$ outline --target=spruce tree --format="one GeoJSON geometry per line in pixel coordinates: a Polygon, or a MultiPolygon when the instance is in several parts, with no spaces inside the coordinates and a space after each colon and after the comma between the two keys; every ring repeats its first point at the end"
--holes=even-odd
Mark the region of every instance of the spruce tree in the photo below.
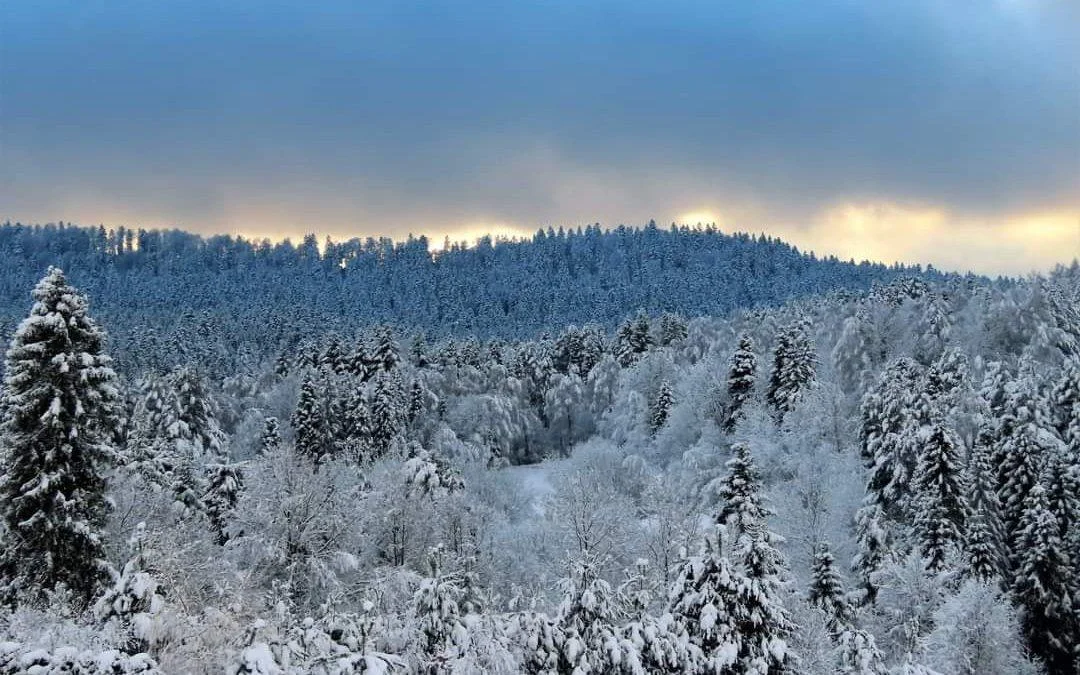
{"type": "Polygon", "coordinates": [[[369,429],[370,447],[375,457],[385,454],[404,430],[405,414],[402,403],[401,381],[387,372],[382,372],[374,378],[369,411],[369,429]]]}
{"type": "Polygon", "coordinates": [[[311,460],[316,468],[334,453],[333,436],[330,424],[327,396],[319,386],[313,375],[309,373],[304,379],[291,422],[295,432],[295,448],[298,454],[311,460]]]}
{"type": "Polygon", "coordinates": [[[227,528],[244,487],[243,472],[238,464],[223,461],[210,464],[207,468],[208,474],[208,487],[201,500],[211,527],[215,542],[223,546],[229,539],[227,528]]]}
{"type": "Polygon", "coordinates": [[[723,427],[728,432],[732,431],[745,414],[744,407],[752,396],[755,384],[757,367],[753,341],[748,335],[744,335],[740,338],[738,346],[731,359],[727,382],[727,388],[728,400],[723,423],[723,427]]]}
{"type": "Polygon", "coordinates": [[[845,627],[850,625],[854,617],[852,609],[846,597],[840,575],[835,566],[835,561],[827,542],[821,542],[815,549],[812,571],[812,579],[807,598],[810,603],[826,612],[826,625],[834,635],[839,635],[845,627]]]}
{"type": "Polygon", "coordinates": [[[122,648],[128,654],[147,652],[162,635],[162,614],[165,604],[165,594],[149,567],[146,554],[146,539],[145,524],[140,521],[128,543],[132,554],[119,573],[115,574],[113,585],[94,603],[93,612],[98,620],[104,623],[117,623],[127,636],[122,648]]]}
{"type": "Polygon", "coordinates": [[[1018,526],[1017,545],[1015,551],[1017,562],[1012,584],[1013,597],[1021,607],[1021,622],[1030,649],[1042,659],[1050,675],[1072,675],[1077,665],[1077,647],[1080,643],[1080,626],[1072,592],[1072,579],[1075,574],[1075,561],[1071,560],[1059,535],[1057,520],[1050,508],[1047,492],[1041,483],[1035,483],[1025,496],[1024,506],[1018,526]]]}
{"type": "Polygon", "coordinates": [[[270,416],[265,418],[263,431],[260,438],[260,453],[264,455],[269,455],[276,451],[280,446],[282,441],[280,433],[280,423],[276,417],[270,416]]]}
{"type": "Polygon", "coordinates": [[[651,408],[650,421],[650,429],[654,436],[666,424],[670,410],[674,402],[674,398],[672,390],[667,381],[661,383],[659,390],[651,408]]]}
{"type": "Polygon", "coordinates": [[[960,549],[963,539],[965,509],[964,504],[965,487],[959,464],[959,441],[952,430],[939,419],[930,428],[928,437],[922,442],[914,485],[918,507],[914,525],[923,555],[927,560],[931,570],[941,569],[949,553],[960,549]]]}
{"type": "Polygon", "coordinates": [[[377,368],[385,372],[389,372],[395,369],[400,361],[399,351],[392,329],[389,325],[381,324],[374,329],[374,347],[369,361],[377,368]]]}
{"type": "Polygon", "coordinates": [[[5,541],[0,558],[0,573],[13,594],[40,598],[42,593],[64,584],[79,602],[88,603],[109,578],[101,534],[109,509],[104,475],[116,454],[111,442],[117,429],[116,408],[119,400],[116,376],[103,349],[105,334],[88,314],[86,297],[69,285],[61,270],[53,266],[33,290],[34,305],[28,318],[19,325],[5,357],[5,383],[0,430],[0,512],[6,524],[5,541]]]}
{"type": "Polygon", "coordinates": [[[817,360],[815,350],[807,331],[809,327],[800,320],[784,328],[778,333],[774,356],[773,368],[767,393],[767,400],[779,423],[790,412],[815,381],[817,360]]]}

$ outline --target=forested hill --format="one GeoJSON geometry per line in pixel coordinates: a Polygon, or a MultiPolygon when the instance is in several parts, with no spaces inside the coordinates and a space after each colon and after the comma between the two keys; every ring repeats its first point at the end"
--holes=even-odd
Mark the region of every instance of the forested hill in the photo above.
{"type": "Polygon", "coordinates": [[[632,228],[541,231],[527,241],[481,240],[476,246],[455,246],[434,255],[424,237],[396,243],[388,239],[353,239],[320,247],[312,234],[299,245],[220,236],[206,238],[178,230],[112,230],[60,225],[28,226],[8,223],[0,227],[0,325],[6,335],[30,305],[27,291],[50,265],[58,265],[93,298],[95,310],[118,340],[129,330],[153,328],[161,339],[183,327],[191,331],[210,321],[243,346],[264,354],[294,337],[288,333],[337,331],[347,335],[376,322],[387,322],[437,335],[472,335],[480,337],[523,337],[573,324],[597,323],[608,328],[640,309],[655,315],[666,311],[691,316],[724,314],[735,308],[776,305],[794,297],[842,289],[860,290],[901,275],[940,276],[936,271],[814,257],[774,238],[724,234],[713,228],[632,228]]]}

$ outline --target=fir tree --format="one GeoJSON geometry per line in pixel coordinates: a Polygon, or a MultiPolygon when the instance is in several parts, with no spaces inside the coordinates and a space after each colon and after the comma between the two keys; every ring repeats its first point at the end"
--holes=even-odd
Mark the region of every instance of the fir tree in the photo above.
{"type": "Polygon", "coordinates": [[[88,603],[108,577],[101,534],[108,512],[104,474],[116,454],[111,442],[117,430],[116,409],[119,398],[109,357],[103,353],[104,334],[87,312],[87,299],[67,282],[62,271],[52,267],[33,291],[34,304],[30,314],[18,327],[5,357],[5,383],[0,430],[3,452],[0,456],[0,510],[6,526],[5,542],[0,559],[0,572],[13,593],[40,597],[41,593],[64,584],[80,602],[88,603]]]}
{"type": "Polygon", "coordinates": [[[767,401],[780,422],[791,411],[802,397],[807,389],[813,386],[815,380],[817,359],[814,347],[807,332],[807,326],[802,322],[796,322],[781,330],[777,336],[772,373],[767,393],[767,401]]]}
{"type": "Polygon", "coordinates": [[[369,361],[377,368],[385,372],[389,372],[395,369],[400,361],[398,347],[391,327],[384,324],[376,327],[374,331],[374,347],[369,361]]]}
{"type": "Polygon", "coordinates": [[[914,485],[918,507],[914,525],[919,540],[922,553],[931,569],[941,569],[951,551],[959,550],[962,543],[965,511],[964,504],[965,487],[959,465],[959,441],[952,430],[939,420],[930,427],[929,434],[922,444],[914,485]]]}
{"type": "Polygon", "coordinates": [[[263,431],[260,438],[260,453],[264,455],[269,455],[276,451],[280,446],[282,441],[280,433],[280,423],[276,417],[270,416],[265,418],[263,431]]]}
{"type": "Polygon", "coordinates": [[[717,524],[724,525],[737,538],[752,532],[762,523],[769,514],[761,502],[757,472],[752,460],[749,446],[745,443],[736,443],[732,448],[733,455],[725,464],[727,471],[720,481],[718,492],[721,505],[716,517],[717,524]]]}
{"type": "Polygon", "coordinates": [[[990,449],[977,441],[970,454],[966,475],[967,492],[964,542],[965,576],[989,582],[999,576],[1002,571],[1002,561],[1003,541],[999,506],[995,489],[996,481],[990,457],[990,449]]]}
{"type": "Polygon", "coordinates": [[[1072,596],[1072,579],[1075,572],[1075,562],[1070,559],[1060,538],[1057,521],[1050,508],[1047,494],[1044,486],[1036,482],[1025,496],[1023,511],[1019,522],[1016,555],[1018,562],[1012,584],[1013,597],[1022,608],[1021,619],[1025,636],[1032,651],[1043,660],[1050,675],[1068,675],[1076,672],[1077,647],[1080,643],[1080,624],[1072,596]]]}
{"type": "Polygon", "coordinates": [[[370,447],[375,457],[385,454],[397,438],[402,434],[405,418],[405,411],[402,406],[400,381],[384,371],[375,377],[370,403],[369,416],[369,429],[370,447]]]}
{"type": "Polygon", "coordinates": [[[835,566],[835,561],[827,542],[821,542],[815,549],[812,571],[812,579],[807,598],[811,605],[818,607],[826,612],[828,629],[835,635],[839,635],[845,627],[850,625],[854,617],[852,608],[847,600],[839,573],[835,566]]]}
{"type": "Polygon", "coordinates": [[[686,321],[680,316],[668,313],[664,313],[660,318],[659,337],[659,344],[662,346],[667,346],[684,340],[688,334],[686,321]]]}
{"type": "Polygon", "coordinates": [[[740,338],[738,346],[731,359],[727,383],[728,402],[723,424],[724,429],[729,432],[733,430],[737,424],[744,416],[744,407],[752,396],[755,384],[757,367],[753,341],[748,335],[744,335],[740,338]]]}
{"type": "Polygon", "coordinates": [[[208,487],[202,498],[202,503],[211,527],[215,542],[223,546],[229,539],[227,528],[233,512],[238,502],[244,487],[243,474],[238,464],[219,462],[208,466],[208,487]]]}
{"type": "Polygon", "coordinates": [[[650,430],[654,435],[666,424],[670,410],[674,402],[673,392],[669,384],[665,381],[661,383],[659,390],[651,408],[650,421],[650,430]]]}
{"type": "Polygon", "coordinates": [[[114,575],[113,585],[96,602],[93,608],[95,617],[104,623],[116,622],[128,637],[122,649],[130,655],[149,651],[153,645],[164,637],[163,614],[165,602],[165,593],[149,568],[145,548],[145,524],[140,522],[128,543],[131,555],[120,573],[114,575]]]}
{"type": "Polygon", "coordinates": [[[316,468],[334,453],[333,438],[328,412],[328,403],[326,395],[320,388],[312,375],[308,374],[304,379],[296,407],[291,420],[295,433],[295,447],[298,454],[306,457],[313,462],[316,468]]]}
{"type": "Polygon", "coordinates": [[[460,576],[456,574],[445,574],[442,569],[443,552],[440,548],[428,553],[429,575],[423,579],[414,595],[413,604],[420,634],[419,672],[434,674],[452,672],[447,663],[462,654],[467,638],[467,629],[459,603],[463,595],[463,591],[460,576]]]}

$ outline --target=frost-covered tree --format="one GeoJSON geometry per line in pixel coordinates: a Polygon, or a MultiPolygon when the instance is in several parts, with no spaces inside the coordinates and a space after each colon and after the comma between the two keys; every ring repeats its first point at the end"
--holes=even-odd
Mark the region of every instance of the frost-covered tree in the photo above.
{"type": "Polygon", "coordinates": [[[999,576],[1003,569],[1003,542],[996,488],[996,477],[991,461],[989,448],[978,442],[970,452],[965,480],[967,489],[964,541],[965,576],[988,582],[999,576]]]}
{"type": "Polygon", "coordinates": [[[914,526],[922,553],[931,568],[937,569],[942,567],[951,553],[960,550],[963,540],[965,509],[964,496],[966,492],[960,465],[959,447],[960,443],[955,434],[942,420],[933,423],[921,445],[913,488],[916,492],[917,509],[914,526]]]}
{"type": "Polygon", "coordinates": [[[835,560],[827,542],[821,542],[815,549],[812,571],[812,578],[807,597],[810,604],[823,610],[826,614],[826,625],[833,634],[839,635],[854,618],[853,609],[848,601],[839,572],[835,566],[835,560]]]}
{"type": "Polygon", "coordinates": [[[244,486],[243,472],[239,464],[226,462],[216,462],[207,467],[208,478],[206,491],[201,499],[215,542],[223,546],[229,539],[228,526],[244,486]]]}
{"type": "Polygon", "coordinates": [[[295,447],[298,454],[308,458],[317,467],[327,459],[335,454],[334,438],[329,411],[328,396],[311,373],[304,377],[297,403],[291,419],[291,423],[295,433],[295,447]]]}
{"type": "Polygon", "coordinates": [[[670,411],[674,403],[674,394],[668,382],[664,380],[661,384],[651,407],[649,425],[651,432],[655,434],[666,425],[670,411]]]}
{"type": "Polygon", "coordinates": [[[88,603],[109,578],[101,534],[108,513],[105,474],[116,454],[111,442],[116,432],[117,378],[104,351],[105,334],[88,314],[86,298],[66,281],[62,270],[52,267],[34,289],[32,313],[18,326],[6,355],[0,431],[0,510],[5,526],[3,551],[0,555],[0,573],[10,592],[18,596],[40,598],[42,593],[64,585],[79,603],[88,603]]]}
{"type": "Polygon", "coordinates": [[[643,312],[639,312],[634,319],[627,319],[620,327],[616,335],[614,345],[614,353],[620,365],[627,368],[637,362],[641,357],[652,345],[648,316],[643,312]]]}
{"type": "Polygon", "coordinates": [[[400,361],[400,357],[397,343],[390,325],[383,324],[376,327],[374,331],[373,347],[369,360],[376,368],[388,373],[395,369],[400,361]]]}
{"type": "Polygon", "coordinates": [[[781,329],[777,335],[773,358],[773,367],[766,395],[766,399],[780,422],[787,415],[815,382],[817,362],[815,347],[808,333],[809,327],[804,321],[797,321],[781,329]]]}
{"type": "Polygon", "coordinates": [[[374,457],[379,457],[387,452],[395,440],[399,438],[404,431],[407,412],[404,405],[401,380],[389,373],[383,372],[375,377],[370,397],[369,420],[369,445],[374,457]]]}
{"type": "Polygon", "coordinates": [[[149,567],[145,549],[145,523],[139,523],[128,543],[131,555],[119,573],[114,574],[113,584],[96,602],[93,608],[95,618],[104,623],[116,623],[126,636],[126,641],[122,646],[123,650],[130,654],[146,652],[168,637],[165,619],[165,593],[149,567]]]}
{"type": "Polygon", "coordinates": [[[683,340],[687,337],[687,325],[686,321],[683,317],[669,313],[665,313],[660,317],[659,328],[659,337],[658,341],[661,346],[666,346],[674,344],[683,340]]]}
{"type": "Polygon", "coordinates": [[[988,673],[1034,674],[1039,671],[1027,658],[1015,612],[996,585],[968,579],[933,612],[933,629],[923,642],[921,657],[926,665],[941,673],[955,673],[959,675],[982,675],[988,673]]]}
{"type": "Polygon", "coordinates": [[[446,664],[458,658],[466,646],[468,631],[460,605],[463,593],[460,575],[453,573],[446,574],[442,568],[443,549],[435,549],[428,554],[429,575],[422,579],[413,597],[413,608],[419,633],[418,672],[436,674],[452,671],[446,664]]]}
{"type": "Polygon", "coordinates": [[[1026,494],[1014,552],[1017,562],[1011,587],[1013,598],[1021,606],[1021,621],[1025,637],[1032,651],[1043,660],[1048,672],[1052,675],[1075,673],[1077,664],[1077,647],[1080,643],[1080,620],[1073,599],[1073,579],[1076,567],[1059,535],[1058,523],[1050,507],[1045,487],[1037,481],[1026,494]]]}
{"type": "Polygon", "coordinates": [[[744,415],[744,407],[753,395],[757,373],[757,366],[753,340],[748,335],[744,335],[740,338],[738,346],[731,359],[729,367],[727,382],[727,406],[724,416],[723,426],[725,430],[731,432],[744,415]]]}
{"type": "Polygon", "coordinates": [[[559,583],[564,596],[557,610],[557,672],[586,674],[593,673],[632,674],[642,672],[640,656],[634,644],[619,632],[623,600],[610,584],[598,575],[594,566],[587,561],[574,565],[570,576],[559,583]]]}
{"type": "Polygon", "coordinates": [[[264,427],[260,439],[259,452],[265,455],[272,453],[279,447],[282,441],[280,433],[280,423],[276,417],[270,416],[265,418],[264,423],[264,427]]]}

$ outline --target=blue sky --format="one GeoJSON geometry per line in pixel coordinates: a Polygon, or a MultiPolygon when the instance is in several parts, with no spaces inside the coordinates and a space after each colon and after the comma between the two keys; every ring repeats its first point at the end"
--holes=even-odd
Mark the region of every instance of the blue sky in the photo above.
{"type": "Polygon", "coordinates": [[[470,237],[483,232],[530,232],[541,226],[713,220],[725,228],[771,232],[820,251],[848,256],[930,262],[946,267],[1012,272],[1042,269],[1080,255],[1080,4],[1070,0],[648,2],[94,2],[12,1],[0,8],[0,219],[156,226],[278,237],[312,231],[336,236],[425,234],[470,237]]]}

